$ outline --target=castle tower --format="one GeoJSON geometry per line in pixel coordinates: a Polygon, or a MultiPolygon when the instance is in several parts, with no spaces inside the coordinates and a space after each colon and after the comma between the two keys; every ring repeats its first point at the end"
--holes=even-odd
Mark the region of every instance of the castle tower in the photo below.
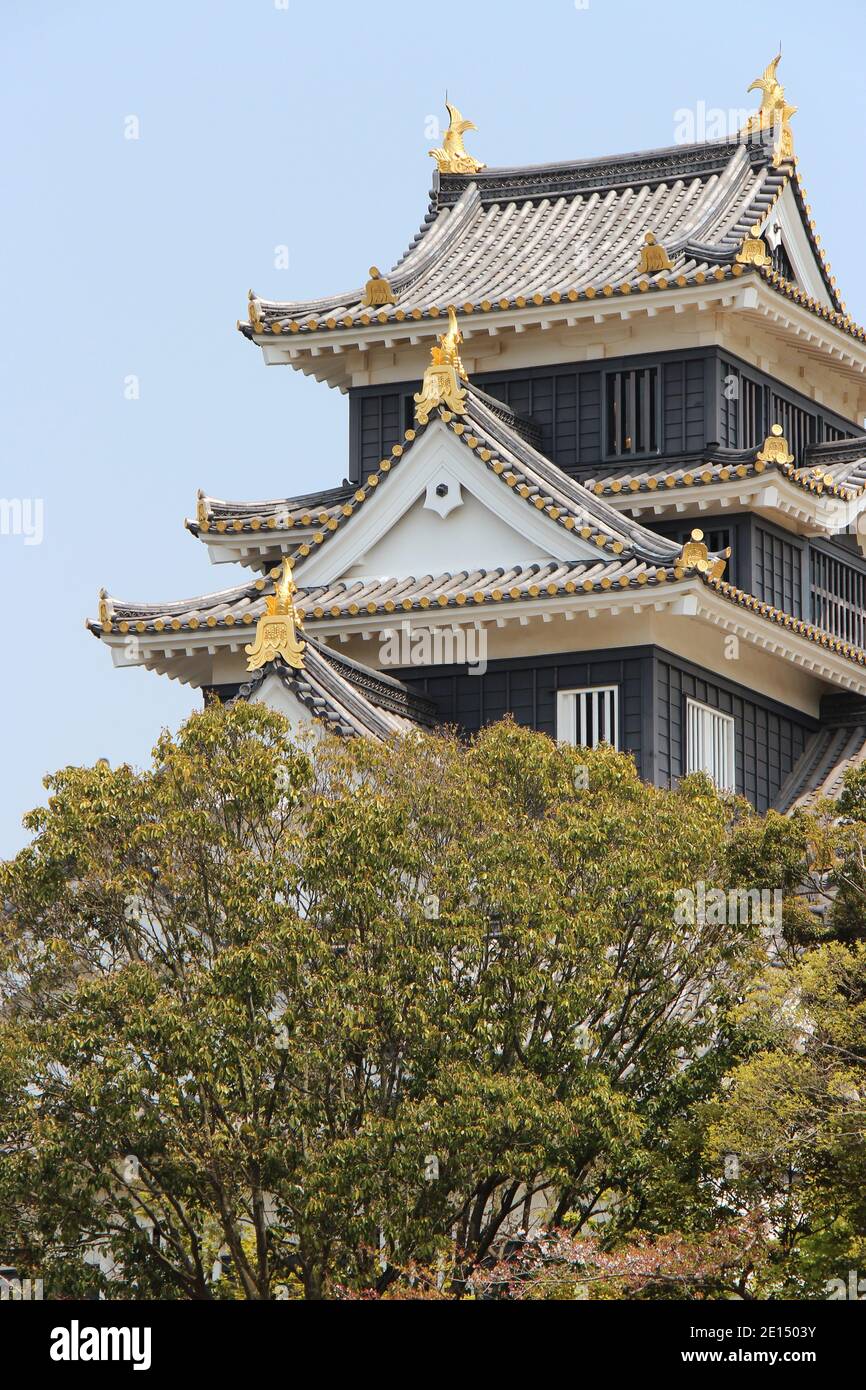
{"type": "Polygon", "coordinates": [[[743,131],[729,139],[553,165],[487,169],[463,143],[473,126],[452,106],[424,225],[396,266],[345,292],[295,304],[251,296],[241,332],[265,359],[314,376],[348,396],[351,448],[332,470],[350,482],[301,497],[235,504],[202,495],[188,529],[215,562],[244,566],[247,580],[201,599],[143,605],[103,596],[92,630],[124,666],[132,660],[224,699],[265,699],[299,722],[377,737],[438,721],[471,730],[506,714],[563,739],[589,744],[604,739],[633,754],[644,777],[664,785],[699,767],[758,806],[788,809],[838,786],[843,770],[866,755],[866,560],[861,546],[866,506],[866,334],[848,316],[820,244],[794,156],[791,117],[774,61],[756,83],[762,103],[743,131]]]}

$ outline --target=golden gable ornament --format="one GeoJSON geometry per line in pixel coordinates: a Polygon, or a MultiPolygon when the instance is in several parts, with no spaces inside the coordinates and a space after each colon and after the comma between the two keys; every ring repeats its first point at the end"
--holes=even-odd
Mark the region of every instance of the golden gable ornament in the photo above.
{"type": "Polygon", "coordinates": [[[433,410],[442,405],[455,414],[464,415],[466,408],[466,395],[460,383],[469,380],[459,354],[459,346],[463,339],[457,322],[455,310],[452,305],[449,309],[449,333],[439,336],[438,343],[431,348],[431,364],[426,368],[421,391],[414,396],[416,422],[425,426],[433,410]]]}
{"type": "Polygon", "coordinates": [[[387,277],[383,277],[377,267],[372,266],[369,273],[370,277],[366,284],[364,294],[361,303],[363,307],[377,307],[396,304],[396,300],[387,277]]]}
{"type": "Polygon", "coordinates": [[[693,529],[690,538],[683,546],[676,566],[678,570],[695,570],[713,579],[722,579],[726,565],[726,561],[732,553],[729,546],[719,558],[711,559],[704,538],[704,532],[699,529],[693,529]]]}
{"type": "Polygon", "coordinates": [[[794,156],[793,137],[790,121],[798,108],[786,102],[784,88],[777,78],[777,69],[781,59],[781,51],[764,71],[762,75],[751,84],[747,91],[757,90],[761,92],[761,102],[759,110],[750,117],[741,134],[748,139],[772,140],[773,150],[773,166],[777,167],[784,162],[792,161],[794,156]]]}
{"type": "Polygon", "coordinates": [[[754,224],[751,228],[751,234],[743,239],[740,250],[735,259],[738,264],[745,265],[752,265],[758,267],[769,266],[772,262],[765,243],[760,234],[760,224],[754,224]]]}
{"type": "Polygon", "coordinates": [[[470,176],[487,167],[466,152],[463,139],[464,132],[478,129],[473,122],[463,118],[461,112],[454,106],[446,101],[446,105],[449,115],[449,128],[444,137],[442,147],[429,151],[430,157],[436,159],[439,174],[470,176]]]}
{"type": "Polygon", "coordinates": [[[298,592],[293,580],[291,561],[287,558],[283,561],[282,572],[275,585],[274,593],[266,599],[266,612],[258,621],[254,642],[244,649],[248,657],[247,670],[254,671],[279,657],[292,668],[299,670],[304,668],[304,653],[306,644],[297,640],[296,629],[302,626],[302,620],[294,605],[294,595],[298,592]]]}

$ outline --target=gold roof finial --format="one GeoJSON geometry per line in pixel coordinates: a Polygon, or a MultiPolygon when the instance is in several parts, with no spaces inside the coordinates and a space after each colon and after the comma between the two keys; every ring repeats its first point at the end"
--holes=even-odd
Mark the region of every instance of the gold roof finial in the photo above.
{"type": "Polygon", "coordinates": [[[299,641],[295,629],[302,627],[302,619],[294,606],[294,597],[297,591],[292,574],[292,563],[287,556],[283,562],[280,574],[275,583],[274,593],[266,598],[266,612],[258,621],[254,642],[244,649],[248,657],[247,670],[254,671],[280,656],[286,664],[298,670],[303,669],[306,643],[299,641]]]}
{"type": "Polygon", "coordinates": [[[446,100],[446,107],[449,113],[450,123],[444,138],[442,147],[429,151],[430,156],[436,160],[439,174],[473,175],[486,166],[465,151],[463,137],[465,132],[478,129],[474,123],[463,118],[461,112],[446,100]]]}
{"type": "Polygon", "coordinates": [[[763,463],[784,464],[794,463],[794,457],[790,450],[788,442],[784,436],[782,426],[777,423],[772,426],[770,435],[768,435],[761,449],[756,456],[756,460],[763,463]]]}
{"type": "Polygon", "coordinates": [[[782,162],[794,159],[793,134],[790,127],[790,120],[799,108],[786,103],[783,85],[777,79],[777,70],[781,57],[781,51],[747,90],[758,90],[762,93],[760,109],[750,117],[742,133],[748,137],[763,137],[766,132],[771,132],[774,152],[773,166],[778,167],[782,162]]]}
{"type": "Polygon", "coordinates": [[[652,274],[665,270],[669,270],[673,267],[664,246],[658,242],[655,236],[651,231],[647,231],[644,238],[644,246],[640,249],[640,253],[637,273],[652,274]]]}
{"type": "Polygon", "coordinates": [[[465,414],[466,394],[460,383],[469,381],[460,356],[459,348],[463,338],[457,322],[456,312],[453,306],[449,306],[449,328],[447,333],[439,336],[437,343],[431,349],[431,362],[425,373],[420,393],[414,396],[416,422],[426,425],[431,412],[441,404],[455,414],[465,414]]]}
{"type": "Polygon", "coordinates": [[[772,259],[767,250],[767,246],[760,234],[761,230],[760,223],[754,223],[750,230],[751,234],[743,239],[740,250],[735,258],[736,262],[743,265],[766,266],[772,264],[772,259]]]}
{"type": "Polygon", "coordinates": [[[382,277],[377,267],[371,266],[369,271],[370,277],[366,284],[365,291],[361,303],[365,307],[376,307],[388,304],[395,304],[396,300],[387,277],[382,277]]]}
{"type": "Polygon", "coordinates": [[[685,570],[693,569],[711,578],[722,579],[726,566],[726,562],[732,552],[729,546],[718,559],[711,559],[704,538],[704,532],[699,529],[693,529],[689,540],[682,546],[680,555],[675,568],[685,570]]]}

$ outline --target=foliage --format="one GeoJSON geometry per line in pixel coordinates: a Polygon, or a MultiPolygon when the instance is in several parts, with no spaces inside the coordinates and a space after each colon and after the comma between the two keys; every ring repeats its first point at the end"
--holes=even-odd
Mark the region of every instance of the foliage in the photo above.
{"type": "Polygon", "coordinates": [[[807,953],[800,961],[766,972],[742,1009],[761,1039],[760,1051],[733,1071],[723,1105],[719,1106],[708,1138],[712,1152],[735,1155],[736,1179],[730,1185],[732,1202],[748,1206],[759,1200],[772,1220],[775,1237],[772,1288],[788,1297],[820,1296],[829,1279],[866,1265],[866,1199],[862,1182],[866,1159],[866,946],[829,943],[807,953]]]}
{"type": "MultiPolygon", "coordinates": [[[[696,776],[669,791],[641,784],[631,760],[609,748],[574,750],[504,721],[465,744],[450,736],[414,735],[390,744],[322,739],[291,744],[282,717],[258,705],[211,706],[159,741],[150,769],[68,768],[48,780],[49,805],[28,817],[33,843],[0,871],[0,1257],[43,1274],[55,1292],[105,1288],[116,1298],[487,1296],[530,1232],[558,1232],[565,1275],[555,1295],[544,1280],[523,1279],[535,1296],[566,1296],[578,1247],[617,1295],[666,1296],[672,1268],[698,1293],[754,1283],[761,1185],[736,1193],[718,1177],[718,1152],[748,1126],[746,1081],[763,1059],[789,1057],[791,1040],[774,1035],[747,990],[766,961],[762,933],[754,923],[679,922],[674,903],[682,886],[800,885],[809,844],[829,834],[837,867],[850,861],[857,827],[758,817],[696,776]],[[615,1261],[631,1249],[643,1272],[637,1284],[615,1261]]],[[[836,1156],[840,1190],[852,1181],[854,1153],[838,1126],[820,1142],[836,1156]]],[[[830,999],[809,976],[809,999],[830,999]]],[[[821,1072],[827,1096],[841,1083],[821,1072]]]]}

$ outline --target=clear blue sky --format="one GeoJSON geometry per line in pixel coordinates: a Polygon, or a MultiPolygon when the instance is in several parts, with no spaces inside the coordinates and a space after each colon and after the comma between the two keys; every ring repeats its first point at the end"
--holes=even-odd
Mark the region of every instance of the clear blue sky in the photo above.
{"type": "Polygon", "coordinates": [[[296,298],[357,285],[371,262],[386,268],[402,253],[423,218],[432,171],[424,125],[442,106],[444,90],[479,127],[470,148],[490,165],[586,157],[674,143],[678,110],[753,107],[745,90],[785,40],[781,75],[795,104],[796,147],[818,227],[852,314],[866,320],[863,260],[866,9],[860,0],[791,1],[782,8],[731,0],[718,7],[685,0],[472,0],[451,5],[299,0],[2,0],[0,98],[4,205],[0,236],[4,318],[0,373],[0,498],[42,499],[43,543],[0,534],[4,630],[2,694],[6,735],[0,798],[0,856],[25,842],[20,816],[42,800],[45,771],[98,758],[144,763],[162,725],[175,726],[200,700],[196,692],[140,670],[118,670],[84,627],[102,584],[119,597],[154,600],[197,594],[235,582],[233,567],[214,567],[181,522],[193,512],[196,489],[232,499],[286,495],[340,482],[347,466],[346,399],[284,367],[270,369],[234,329],[250,286],[265,297],[296,298]],[[274,269],[274,247],[289,246],[289,269],[274,269]],[[124,378],[140,380],[140,400],[124,399],[124,378]],[[140,121],[140,139],[123,138],[128,116],[140,121]]]}

